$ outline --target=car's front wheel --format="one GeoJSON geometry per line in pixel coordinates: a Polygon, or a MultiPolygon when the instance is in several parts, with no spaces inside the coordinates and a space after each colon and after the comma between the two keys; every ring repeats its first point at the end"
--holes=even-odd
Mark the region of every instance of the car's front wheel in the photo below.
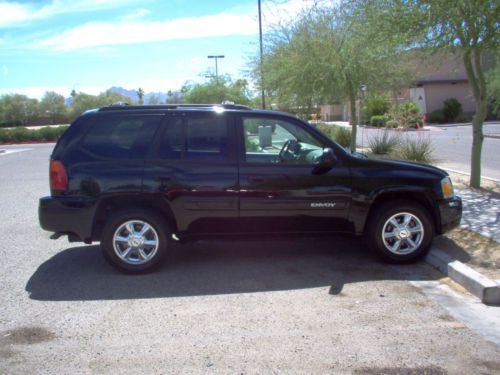
{"type": "Polygon", "coordinates": [[[108,220],[103,232],[103,236],[101,242],[101,247],[103,254],[108,261],[122,272],[133,273],[139,273],[147,271],[159,265],[166,255],[169,246],[169,233],[168,224],[159,216],[154,213],[142,210],[135,210],[131,211],[125,211],[116,213],[108,220]]]}
{"type": "Polygon", "coordinates": [[[405,263],[417,260],[424,256],[430,248],[434,235],[434,227],[432,224],[432,220],[426,209],[419,204],[408,201],[396,201],[384,204],[378,207],[372,215],[368,223],[367,234],[373,250],[384,259],[394,263],[405,263]]]}

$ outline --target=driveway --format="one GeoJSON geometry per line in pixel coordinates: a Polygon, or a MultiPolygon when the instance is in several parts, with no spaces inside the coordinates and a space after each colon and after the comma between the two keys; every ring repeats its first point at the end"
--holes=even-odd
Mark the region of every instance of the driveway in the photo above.
{"type": "Polygon", "coordinates": [[[97,247],[68,243],[64,238],[53,242],[37,225],[37,198],[48,193],[48,159],[52,145],[28,146],[26,151],[0,155],[0,217],[2,224],[0,274],[2,278],[0,320],[0,373],[16,374],[43,373],[262,373],[443,374],[490,374],[500,371],[500,348],[455,317],[418,285],[440,284],[441,275],[425,264],[398,266],[383,264],[366,252],[364,241],[347,237],[306,239],[263,239],[251,241],[207,241],[190,244],[177,244],[170,262],[151,275],[131,276],[118,273],[103,260],[97,247]]]}

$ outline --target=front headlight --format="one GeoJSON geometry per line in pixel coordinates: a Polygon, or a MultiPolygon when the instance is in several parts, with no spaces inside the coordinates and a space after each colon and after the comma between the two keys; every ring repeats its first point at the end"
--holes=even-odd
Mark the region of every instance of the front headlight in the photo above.
{"type": "Polygon", "coordinates": [[[451,177],[446,177],[441,180],[441,187],[442,193],[444,198],[450,198],[454,196],[454,190],[452,182],[450,178],[451,177]]]}

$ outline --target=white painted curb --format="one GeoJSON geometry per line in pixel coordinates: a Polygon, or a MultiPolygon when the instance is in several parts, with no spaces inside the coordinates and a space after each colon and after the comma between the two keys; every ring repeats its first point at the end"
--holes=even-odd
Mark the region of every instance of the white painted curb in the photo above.
{"type": "Polygon", "coordinates": [[[471,293],[476,296],[485,304],[500,305],[500,284],[497,282],[489,279],[461,262],[454,259],[443,251],[433,246],[425,258],[425,261],[467,289],[471,293]]]}

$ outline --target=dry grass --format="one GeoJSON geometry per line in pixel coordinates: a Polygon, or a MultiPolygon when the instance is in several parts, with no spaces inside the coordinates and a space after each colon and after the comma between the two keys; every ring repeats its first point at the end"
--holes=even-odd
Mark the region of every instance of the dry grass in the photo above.
{"type": "MultiPolygon", "coordinates": [[[[452,180],[455,187],[461,189],[470,189],[469,184],[470,176],[451,172],[448,172],[452,180]]],[[[481,190],[486,190],[492,192],[500,193],[500,183],[485,179],[481,179],[481,190]]]]}
{"type": "Polygon", "coordinates": [[[477,271],[494,280],[500,280],[500,244],[494,240],[464,228],[457,228],[441,236],[436,237],[434,244],[439,248],[458,260],[470,266],[477,271]]]}

